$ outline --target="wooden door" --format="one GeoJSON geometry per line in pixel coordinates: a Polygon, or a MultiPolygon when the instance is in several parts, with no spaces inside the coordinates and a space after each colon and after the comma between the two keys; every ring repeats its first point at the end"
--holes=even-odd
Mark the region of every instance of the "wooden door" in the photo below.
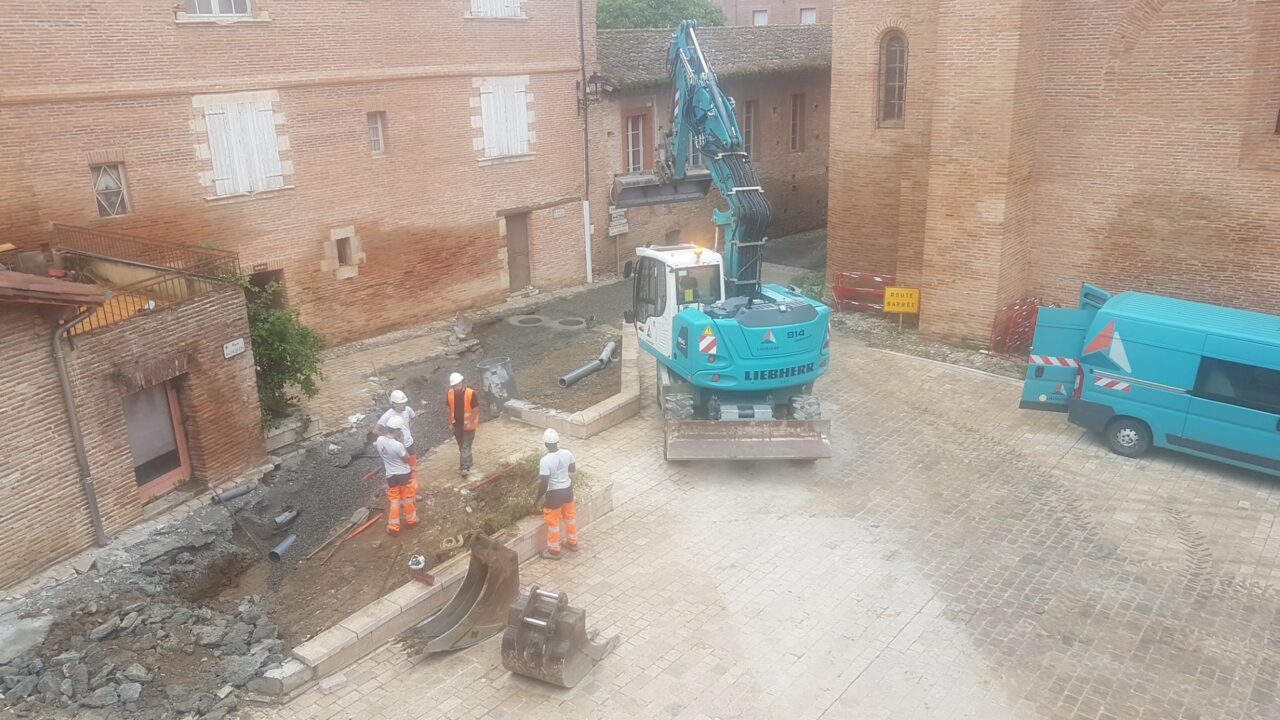
{"type": "Polygon", "coordinates": [[[507,244],[510,285],[510,291],[517,292],[526,289],[531,285],[530,270],[529,245],[529,214],[506,215],[507,244]]]}

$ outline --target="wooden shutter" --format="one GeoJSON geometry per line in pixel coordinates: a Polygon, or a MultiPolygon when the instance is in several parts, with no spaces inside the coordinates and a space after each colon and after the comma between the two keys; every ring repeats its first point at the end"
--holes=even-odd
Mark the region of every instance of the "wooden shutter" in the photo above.
{"type": "Polygon", "coordinates": [[[278,139],[272,102],[265,100],[261,100],[251,104],[246,104],[247,116],[252,122],[246,134],[251,140],[253,163],[253,180],[254,190],[266,190],[279,188],[284,186],[282,168],[279,156],[278,139]]]}
{"type": "Polygon", "coordinates": [[[205,108],[206,127],[208,132],[210,153],[213,161],[215,194],[220,196],[249,191],[247,180],[241,171],[237,157],[236,134],[234,130],[233,109],[237,106],[211,105],[205,108]]]}
{"type": "Polygon", "coordinates": [[[530,151],[529,142],[529,126],[527,106],[526,88],[522,84],[513,89],[512,95],[511,120],[513,132],[513,143],[512,154],[525,154],[530,151]]]}
{"type": "Polygon", "coordinates": [[[497,140],[499,132],[498,125],[498,113],[496,109],[497,99],[494,93],[494,88],[486,86],[481,88],[481,108],[484,145],[484,157],[494,157],[499,154],[497,140]]]}

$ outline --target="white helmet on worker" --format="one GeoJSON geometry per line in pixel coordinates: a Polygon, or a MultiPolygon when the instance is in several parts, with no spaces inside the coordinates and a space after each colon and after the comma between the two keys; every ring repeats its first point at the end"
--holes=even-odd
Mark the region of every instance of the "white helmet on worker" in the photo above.
{"type": "Polygon", "coordinates": [[[403,430],[405,427],[405,422],[403,418],[397,415],[395,415],[388,419],[385,426],[390,430],[397,431],[403,430]]]}
{"type": "Polygon", "coordinates": [[[449,376],[449,384],[451,387],[456,386],[462,382],[464,378],[462,374],[455,372],[449,376]]]}
{"type": "Polygon", "coordinates": [[[549,445],[554,445],[558,444],[560,438],[558,432],[552,428],[547,428],[543,435],[543,443],[549,445]]]}
{"type": "Polygon", "coordinates": [[[389,398],[390,402],[394,404],[408,404],[408,399],[405,393],[400,390],[394,390],[390,393],[389,398]]]}

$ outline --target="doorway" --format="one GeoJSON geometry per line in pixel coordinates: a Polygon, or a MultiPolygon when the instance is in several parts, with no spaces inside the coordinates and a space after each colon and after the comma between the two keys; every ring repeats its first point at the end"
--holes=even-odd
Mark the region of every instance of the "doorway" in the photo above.
{"type": "Polygon", "coordinates": [[[529,213],[506,215],[507,247],[509,268],[510,292],[519,292],[531,286],[530,270],[529,247],[529,213]]]}
{"type": "Polygon", "coordinates": [[[166,494],[191,479],[190,463],[174,379],[128,395],[122,399],[134,471],[140,497],[144,503],[166,494]]]}

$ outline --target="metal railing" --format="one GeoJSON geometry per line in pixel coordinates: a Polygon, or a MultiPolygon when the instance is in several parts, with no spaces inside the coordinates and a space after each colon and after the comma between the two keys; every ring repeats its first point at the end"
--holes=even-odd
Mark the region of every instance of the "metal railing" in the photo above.
{"type": "Polygon", "coordinates": [[[223,282],[210,277],[173,272],[128,285],[112,289],[112,296],[93,314],[70,330],[70,335],[78,335],[112,325],[136,316],[154,312],[225,286],[223,282]]]}
{"type": "Polygon", "coordinates": [[[239,272],[238,252],[147,239],[83,227],[53,223],[57,245],[66,251],[139,264],[196,275],[221,277],[239,272]]]}

